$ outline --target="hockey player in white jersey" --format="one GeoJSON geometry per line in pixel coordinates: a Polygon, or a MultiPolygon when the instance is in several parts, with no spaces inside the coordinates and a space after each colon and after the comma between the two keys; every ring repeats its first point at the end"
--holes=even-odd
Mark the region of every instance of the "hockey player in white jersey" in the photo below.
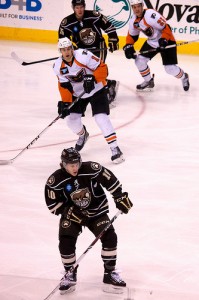
{"type": "Polygon", "coordinates": [[[182,85],[185,91],[189,91],[189,78],[188,74],[183,71],[177,64],[177,51],[176,47],[168,48],[164,48],[168,45],[175,45],[176,43],[174,36],[170,27],[167,23],[165,18],[159,13],[153,9],[144,9],[143,0],[129,0],[132,8],[133,14],[129,22],[129,29],[128,34],[126,38],[126,44],[123,49],[125,53],[127,59],[135,58],[135,64],[144,80],[145,81],[137,86],[137,90],[151,90],[154,86],[154,79],[151,73],[149,68],[148,63],[159,51],[162,58],[162,62],[164,66],[166,72],[171,75],[182,81],[182,85]],[[147,37],[147,39],[139,51],[147,51],[151,49],[157,49],[157,51],[151,52],[149,51],[148,53],[140,55],[135,55],[134,43],[138,40],[140,32],[144,33],[147,37]]]}
{"type": "Polygon", "coordinates": [[[58,113],[62,115],[62,119],[66,117],[68,127],[79,137],[75,146],[75,149],[79,151],[83,148],[89,136],[89,134],[82,122],[82,116],[84,116],[87,106],[90,103],[92,110],[92,114],[106,141],[110,147],[112,153],[111,160],[115,163],[120,163],[124,161],[123,154],[117,144],[117,139],[116,134],[109,117],[110,110],[107,95],[107,80],[106,80],[108,73],[107,65],[92,53],[85,49],[74,50],[72,43],[67,37],[63,38],[59,38],[58,47],[62,55],[56,60],[53,67],[54,71],[58,78],[58,85],[62,100],[58,102],[58,113]],[[81,99],[77,102],[69,110],[68,107],[82,92],[85,92],[81,99]]]}

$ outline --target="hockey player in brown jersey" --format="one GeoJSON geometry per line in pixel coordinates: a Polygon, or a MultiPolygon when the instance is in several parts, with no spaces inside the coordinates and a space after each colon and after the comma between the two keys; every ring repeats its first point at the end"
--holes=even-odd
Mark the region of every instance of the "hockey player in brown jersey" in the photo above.
{"type": "MultiPolygon", "coordinates": [[[[117,35],[116,30],[112,23],[107,19],[107,17],[101,14],[98,11],[86,10],[86,5],[85,0],[72,0],[72,6],[74,13],[66,17],[61,21],[58,34],[59,38],[68,37],[78,48],[87,49],[92,52],[92,48],[94,50],[94,54],[100,58],[104,63],[107,56],[107,46],[103,36],[102,31],[108,35],[108,45],[110,53],[119,49],[119,40],[117,35]],[[96,50],[101,49],[98,51],[96,50]]],[[[112,103],[113,107],[113,102],[116,98],[119,82],[115,80],[111,80],[107,79],[108,87],[107,91],[109,103],[112,103]]]]}
{"type": "Polygon", "coordinates": [[[62,55],[55,61],[53,68],[58,80],[58,85],[62,100],[58,104],[58,113],[62,115],[62,119],[66,117],[67,125],[73,132],[79,136],[79,138],[75,146],[75,148],[79,151],[83,148],[89,136],[85,126],[83,125],[82,120],[88,104],[90,103],[92,110],[92,114],[106,141],[110,147],[112,153],[111,160],[115,163],[120,163],[124,161],[123,154],[117,144],[117,139],[116,134],[109,117],[110,112],[106,90],[107,86],[107,82],[106,80],[108,72],[107,65],[91,52],[84,49],[80,49],[74,50],[72,43],[67,37],[59,39],[58,47],[62,55]],[[68,107],[74,99],[84,92],[86,93],[81,98],[69,111],[68,107]]]}
{"type": "Polygon", "coordinates": [[[123,49],[125,53],[127,59],[135,58],[135,64],[144,80],[145,81],[137,86],[137,90],[151,90],[154,86],[154,78],[152,77],[148,63],[159,51],[162,58],[162,62],[167,73],[177,78],[177,79],[181,79],[183,88],[185,91],[189,91],[189,78],[188,74],[183,71],[177,64],[178,63],[177,56],[177,51],[176,47],[169,48],[165,48],[166,46],[171,45],[175,45],[176,43],[174,36],[170,27],[167,23],[165,18],[159,13],[153,9],[144,9],[143,4],[143,0],[129,0],[132,8],[133,14],[129,22],[129,29],[128,34],[126,38],[126,44],[123,49]],[[148,51],[150,52],[141,55],[135,55],[134,43],[138,40],[140,32],[144,33],[147,38],[140,51],[148,51]],[[157,51],[151,52],[149,51],[152,49],[157,49],[157,51]]]}
{"type": "MultiPolygon", "coordinates": [[[[45,186],[45,198],[47,206],[52,214],[61,215],[59,226],[59,249],[62,261],[66,272],[73,266],[76,261],[76,244],[79,235],[82,231],[84,225],[97,237],[109,221],[108,213],[109,209],[108,201],[104,189],[106,189],[112,196],[118,209],[126,215],[131,209],[132,205],[127,192],[122,192],[122,185],[116,176],[108,169],[96,162],[91,161],[83,162],[78,151],[73,148],[63,149],[61,156],[61,167],[57,170],[49,177],[45,186]]],[[[104,266],[104,273],[103,280],[104,284],[118,288],[125,287],[126,283],[121,278],[116,269],[117,249],[117,236],[112,224],[101,238],[102,248],[101,255],[104,266]]],[[[76,269],[72,273],[66,274],[61,281],[60,286],[60,292],[62,294],[74,291],[77,280],[76,269]]]]}

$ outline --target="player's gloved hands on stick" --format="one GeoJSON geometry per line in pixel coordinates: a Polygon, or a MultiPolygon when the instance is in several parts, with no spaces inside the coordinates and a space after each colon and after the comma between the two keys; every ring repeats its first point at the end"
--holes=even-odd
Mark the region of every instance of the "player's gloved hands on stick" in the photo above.
{"type": "Polygon", "coordinates": [[[117,208],[123,212],[123,213],[127,214],[132,207],[133,205],[129,198],[128,199],[128,194],[129,193],[125,192],[120,195],[122,196],[116,197],[118,196],[114,197],[114,200],[117,208]]]}
{"type": "Polygon", "coordinates": [[[131,44],[126,44],[123,48],[125,55],[127,59],[135,59],[136,57],[135,52],[136,54],[136,52],[133,45],[131,44]]]}
{"type": "Polygon", "coordinates": [[[75,206],[67,206],[64,210],[63,214],[62,214],[64,218],[65,218],[69,221],[71,221],[77,223],[81,225],[84,225],[87,219],[87,217],[75,206]]]}
{"type": "Polygon", "coordinates": [[[64,119],[69,113],[70,113],[68,107],[69,107],[69,103],[61,101],[59,101],[57,107],[58,105],[58,114],[62,116],[60,117],[64,119]]]}
{"type": "Polygon", "coordinates": [[[94,76],[90,74],[86,74],[85,76],[84,74],[83,81],[84,79],[83,86],[85,93],[89,93],[88,94],[95,88],[95,78],[94,76]]]}
{"type": "Polygon", "coordinates": [[[159,46],[158,50],[161,52],[162,52],[166,49],[165,48],[168,44],[168,40],[164,38],[161,38],[158,40],[159,46]]]}
{"type": "Polygon", "coordinates": [[[108,44],[109,50],[111,53],[119,49],[119,43],[117,42],[119,42],[118,38],[109,38],[108,40],[108,44]]]}

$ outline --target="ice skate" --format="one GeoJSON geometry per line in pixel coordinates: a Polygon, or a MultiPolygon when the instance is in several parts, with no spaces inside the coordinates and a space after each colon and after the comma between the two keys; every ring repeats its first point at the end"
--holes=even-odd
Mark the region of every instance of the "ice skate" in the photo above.
{"type": "Polygon", "coordinates": [[[83,125],[84,130],[84,134],[79,136],[79,138],[76,143],[75,148],[77,151],[80,151],[84,146],[88,139],[89,135],[89,133],[87,131],[85,126],[83,125]]]}
{"type": "Polygon", "coordinates": [[[120,149],[119,147],[114,147],[116,148],[111,148],[112,153],[111,160],[114,162],[112,163],[118,164],[126,160],[123,158],[123,154],[120,149]]]}
{"type": "Polygon", "coordinates": [[[188,91],[190,86],[189,79],[189,77],[187,73],[184,73],[185,76],[183,80],[182,78],[182,83],[184,91],[188,91]]]}
{"type": "Polygon", "coordinates": [[[107,95],[110,108],[116,107],[116,99],[119,86],[119,81],[113,80],[108,80],[108,91],[107,95]]]}
{"type": "Polygon", "coordinates": [[[149,81],[145,81],[142,83],[136,86],[138,92],[139,91],[151,91],[154,87],[155,86],[154,83],[154,75],[149,81]]]}
{"type": "Polygon", "coordinates": [[[116,270],[111,271],[105,270],[104,274],[103,283],[104,283],[103,287],[103,291],[109,293],[111,293],[120,294],[124,292],[123,288],[127,287],[126,286],[126,284],[122,279],[119,274],[116,270]]]}
{"type": "Polygon", "coordinates": [[[74,291],[75,291],[76,287],[77,278],[76,273],[76,271],[71,272],[73,273],[69,273],[67,276],[67,273],[65,274],[60,283],[60,288],[59,286],[60,294],[62,295],[66,293],[70,293],[74,291]]]}

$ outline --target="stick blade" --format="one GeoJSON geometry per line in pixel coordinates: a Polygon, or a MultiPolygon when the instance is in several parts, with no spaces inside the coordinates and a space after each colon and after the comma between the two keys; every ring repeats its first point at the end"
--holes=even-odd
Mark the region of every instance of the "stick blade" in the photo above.
{"type": "Polygon", "coordinates": [[[8,165],[13,163],[13,160],[0,160],[0,165],[8,165]]]}
{"type": "Polygon", "coordinates": [[[21,60],[15,52],[11,52],[11,57],[20,64],[23,65],[23,63],[24,63],[22,59],[21,60]]]}

